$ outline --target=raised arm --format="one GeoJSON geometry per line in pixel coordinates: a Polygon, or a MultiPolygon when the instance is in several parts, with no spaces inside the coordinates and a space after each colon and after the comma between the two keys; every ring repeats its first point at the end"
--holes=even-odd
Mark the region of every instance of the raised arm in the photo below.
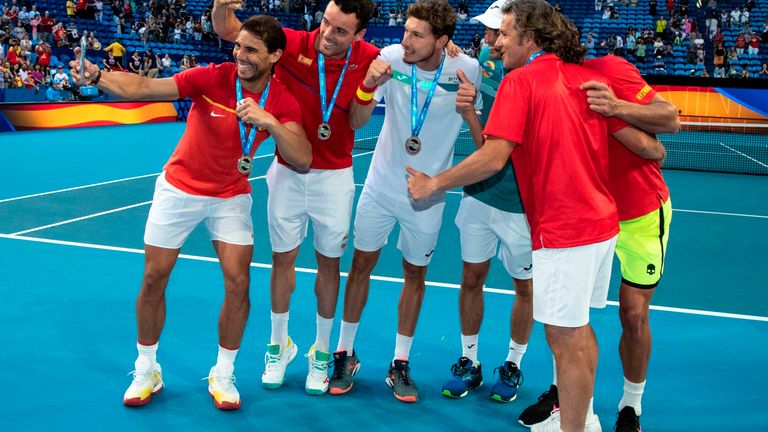
{"type": "MultiPolygon", "coordinates": [[[[131,73],[99,71],[99,67],[86,60],[84,74],[85,84],[90,84],[111,95],[124,99],[136,100],[147,99],[177,99],[179,95],[178,86],[173,78],[151,79],[131,73]]],[[[75,82],[79,82],[81,73],[79,63],[81,53],[79,48],[75,48],[76,59],[70,62],[70,73],[75,82]]]]}
{"type": "Polygon", "coordinates": [[[457,73],[460,83],[457,93],[456,100],[456,111],[462,115],[462,117],[469,127],[470,133],[478,150],[484,144],[483,131],[483,127],[478,117],[475,107],[475,103],[477,96],[477,89],[475,85],[466,75],[462,70],[458,70],[457,73]]]}
{"type": "Polygon", "coordinates": [[[357,95],[350,104],[349,119],[350,128],[356,130],[367,124],[377,103],[372,94],[375,89],[389,80],[392,76],[391,64],[381,59],[375,59],[370,65],[365,77],[357,91],[357,95]]]}
{"type": "Polygon", "coordinates": [[[234,11],[241,8],[243,4],[243,0],[214,0],[211,17],[214,30],[220,38],[234,43],[242,24],[235,15],[234,11]]]}

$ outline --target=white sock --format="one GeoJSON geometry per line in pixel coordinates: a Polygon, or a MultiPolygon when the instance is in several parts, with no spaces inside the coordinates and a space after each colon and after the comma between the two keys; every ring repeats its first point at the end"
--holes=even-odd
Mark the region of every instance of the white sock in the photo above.
{"type": "Polygon", "coordinates": [[[138,372],[139,369],[150,368],[156,364],[156,354],[159,346],[159,342],[149,346],[141,344],[137,342],[137,346],[138,356],[135,362],[135,368],[138,372]]]}
{"type": "Polygon", "coordinates": [[[474,364],[478,364],[478,350],[479,334],[467,335],[461,334],[462,348],[462,356],[470,359],[474,364]]]}
{"type": "Polygon", "coordinates": [[[552,364],[553,366],[553,378],[552,385],[558,386],[557,385],[557,368],[555,359],[554,354],[552,358],[553,360],[552,364]]]}
{"type": "Polygon", "coordinates": [[[619,411],[625,407],[630,406],[634,409],[637,416],[640,416],[642,412],[641,402],[646,381],[639,383],[632,383],[624,377],[624,392],[621,400],[619,404],[619,411]]]}
{"type": "Polygon", "coordinates": [[[218,349],[218,353],[217,360],[215,368],[219,371],[225,373],[231,373],[234,368],[234,363],[239,350],[240,349],[231,350],[223,347],[219,345],[218,349]]]}
{"type": "Polygon", "coordinates": [[[316,330],[315,349],[316,351],[329,352],[330,339],[334,318],[325,318],[318,314],[316,314],[316,330]]]}
{"type": "Polygon", "coordinates": [[[506,360],[515,363],[520,369],[522,359],[527,349],[527,344],[519,344],[510,338],[509,350],[506,360]]]}
{"type": "Polygon", "coordinates": [[[353,350],[355,337],[359,326],[359,322],[355,323],[350,323],[342,320],[341,325],[339,339],[337,347],[337,351],[344,350],[346,351],[348,355],[353,355],[353,350]]]}
{"type": "Polygon", "coordinates": [[[591,398],[587,409],[587,415],[586,417],[588,421],[590,417],[594,415],[593,404],[593,402],[594,398],[591,398]]]}
{"type": "Polygon", "coordinates": [[[271,312],[271,331],[270,344],[279,344],[281,348],[287,346],[288,342],[288,330],[289,312],[281,313],[277,313],[271,312]]]}
{"type": "Polygon", "coordinates": [[[394,359],[404,360],[408,360],[411,347],[413,341],[413,337],[405,336],[397,333],[396,338],[396,344],[395,348],[394,359]]]}

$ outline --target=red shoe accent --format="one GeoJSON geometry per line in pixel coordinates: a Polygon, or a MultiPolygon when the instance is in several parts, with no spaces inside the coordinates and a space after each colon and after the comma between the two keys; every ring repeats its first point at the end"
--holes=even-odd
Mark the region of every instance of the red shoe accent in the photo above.
{"type": "Polygon", "coordinates": [[[162,385],[160,388],[154,391],[144,399],[136,398],[124,399],[123,404],[132,407],[136,407],[145,405],[151,401],[152,396],[157,394],[162,391],[164,387],[162,385]]]}
{"type": "Polygon", "coordinates": [[[241,406],[241,402],[239,401],[236,403],[226,402],[219,403],[213,396],[209,390],[209,395],[211,396],[214,401],[214,403],[215,407],[221,410],[235,410],[240,408],[241,406]]]}
{"type": "Polygon", "coordinates": [[[408,396],[404,397],[396,395],[394,395],[396,399],[397,399],[403,402],[410,403],[416,402],[419,399],[415,396],[408,396]]]}
{"type": "Polygon", "coordinates": [[[348,389],[330,388],[329,389],[329,393],[333,395],[341,395],[346,393],[350,391],[352,388],[354,384],[351,384],[348,389]]]}

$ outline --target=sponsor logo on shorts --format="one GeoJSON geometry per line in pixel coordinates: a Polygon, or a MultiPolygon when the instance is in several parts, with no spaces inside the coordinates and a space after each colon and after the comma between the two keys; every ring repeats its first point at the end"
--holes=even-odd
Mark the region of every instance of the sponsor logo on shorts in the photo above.
{"type": "Polygon", "coordinates": [[[524,271],[530,271],[532,268],[532,264],[531,264],[528,266],[523,268],[524,271]]]}
{"type": "Polygon", "coordinates": [[[648,264],[646,270],[647,274],[652,275],[654,275],[656,271],[655,265],[651,264],[648,264]]]}
{"type": "Polygon", "coordinates": [[[430,253],[425,254],[425,257],[429,258],[430,257],[431,257],[434,251],[434,249],[429,252],[430,253]]]}

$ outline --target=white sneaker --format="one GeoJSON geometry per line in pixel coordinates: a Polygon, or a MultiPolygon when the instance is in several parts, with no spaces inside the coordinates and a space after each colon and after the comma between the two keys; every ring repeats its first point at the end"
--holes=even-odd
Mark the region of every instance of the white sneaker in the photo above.
{"type": "MultiPolygon", "coordinates": [[[[548,419],[541,423],[535,424],[531,427],[531,432],[561,432],[560,425],[560,412],[556,409],[548,419]]],[[[602,431],[598,416],[595,414],[587,415],[584,431],[587,432],[602,432],[602,431]]]]}
{"type": "Polygon", "coordinates": [[[216,408],[223,410],[234,410],[240,408],[241,404],[240,395],[235,385],[235,378],[233,374],[233,366],[225,367],[215,366],[211,368],[208,377],[204,378],[208,380],[208,391],[214,400],[216,408]]]}
{"type": "Polygon", "coordinates": [[[306,392],[311,395],[320,395],[326,393],[329,387],[328,368],[331,362],[331,353],[315,350],[315,345],[313,344],[308,352],[305,356],[308,360],[309,367],[305,387],[306,392]]]}
{"type": "Polygon", "coordinates": [[[295,357],[298,351],[298,348],[289,337],[287,347],[281,348],[279,344],[269,344],[265,356],[265,369],[262,378],[262,384],[264,388],[274,389],[279,387],[283,384],[285,373],[287,366],[295,357]]]}
{"type": "Polygon", "coordinates": [[[162,372],[161,367],[159,363],[150,364],[145,358],[139,357],[135,363],[135,370],[130,373],[133,377],[133,381],[125,392],[123,400],[124,405],[131,406],[141,406],[150,402],[152,395],[159,393],[163,389],[162,372]]]}

